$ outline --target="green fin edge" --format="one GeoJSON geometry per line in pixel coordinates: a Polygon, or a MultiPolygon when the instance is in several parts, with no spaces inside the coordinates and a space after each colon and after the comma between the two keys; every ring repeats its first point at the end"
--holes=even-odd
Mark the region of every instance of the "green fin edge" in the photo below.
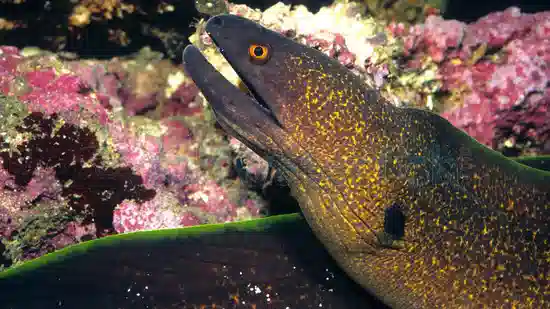
{"type": "Polygon", "coordinates": [[[550,162],[550,155],[541,155],[539,156],[525,156],[513,158],[510,159],[514,159],[513,160],[521,163],[526,162],[539,161],[545,161],[550,162]]]}
{"type": "Polygon", "coordinates": [[[536,168],[532,166],[531,162],[536,161],[534,160],[550,161],[550,155],[531,156],[509,157],[506,156],[500,152],[492,149],[482,144],[462,130],[457,129],[457,134],[464,139],[465,143],[469,143],[471,149],[481,151],[485,151],[488,155],[489,159],[493,161],[502,161],[501,166],[506,173],[515,173],[522,170],[527,170],[536,178],[541,181],[550,176],[550,170],[536,168]]]}
{"type": "Polygon", "coordinates": [[[92,249],[116,245],[122,241],[143,240],[150,240],[170,238],[190,237],[210,233],[216,233],[228,231],[262,231],[274,225],[282,223],[298,223],[302,221],[302,216],[298,213],[294,213],[249,220],[225,223],[209,224],[178,228],[164,229],[145,231],[139,231],[113,235],[68,246],[35,259],[26,261],[8,268],[4,271],[0,271],[0,280],[15,276],[25,272],[31,271],[36,269],[51,262],[60,262],[75,255],[82,254],[92,249]]]}

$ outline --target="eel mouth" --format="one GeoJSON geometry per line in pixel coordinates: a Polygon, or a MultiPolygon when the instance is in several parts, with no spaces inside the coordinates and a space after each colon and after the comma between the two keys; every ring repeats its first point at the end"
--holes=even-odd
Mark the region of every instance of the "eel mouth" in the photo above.
{"type": "Polygon", "coordinates": [[[246,93],[227,80],[204,56],[196,46],[188,45],[183,52],[183,65],[185,71],[192,79],[208,101],[219,123],[226,131],[240,140],[252,149],[260,154],[267,152],[266,146],[274,135],[282,133],[281,128],[268,105],[254,89],[252,85],[245,80],[239,72],[235,70],[250,92],[246,93]]]}
{"type": "MultiPolygon", "coordinates": [[[[216,82],[221,83],[229,83],[236,89],[249,96],[255,103],[264,108],[266,112],[271,113],[269,106],[258,92],[254,88],[252,84],[248,81],[246,79],[240,70],[234,66],[228,61],[232,68],[237,74],[240,80],[246,89],[234,85],[225,79],[206,59],[194,45],[188,45],[183,52],[183,63],[185,71],[187,72],[194,81],[198,80],[202,77],[204,81],[208,81],[211,83],[208,87],[216,87],[216,82]],[[203,73],[198,73],[198,69],[202,69],[203,73]],[[193,66],[198,67],[194,70],[193,66]],[[220,78],[224,78],[223,82],[220,78]]],[[[219,52],[227,59],[224,49],[219,49],[219,52]]],[[[197,81],[195,82],[201,91],[203,91],[202,83],[198,84],[197,81]]],[[[220,89],[225,88],[229,88],[229,85],[220,85],[220,89]]],[[[229,94],[229,89],[225,89],[223,93],[219,94],[229,94]]],[[[211,40],[218,46],[214,38],[211,40]]]]}

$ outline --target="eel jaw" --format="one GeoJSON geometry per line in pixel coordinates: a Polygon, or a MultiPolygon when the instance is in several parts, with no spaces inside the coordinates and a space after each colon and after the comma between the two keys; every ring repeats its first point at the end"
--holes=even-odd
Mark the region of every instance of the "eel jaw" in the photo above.
{"type": "Polygon", "coordinates": [[[284,133],[271,112],[255,95],[251,85],[245,82],[254,97],[240,90],[230,82],[218,71],[213,67],[195,46],[189,45],[183,50],[183,64],[185,72],[190,76],[210,104],[218,121],[223,128],[253,150],[262,155],[274,151],[267,145],[273,145],[271,136],[276,136],[284,133]]]}

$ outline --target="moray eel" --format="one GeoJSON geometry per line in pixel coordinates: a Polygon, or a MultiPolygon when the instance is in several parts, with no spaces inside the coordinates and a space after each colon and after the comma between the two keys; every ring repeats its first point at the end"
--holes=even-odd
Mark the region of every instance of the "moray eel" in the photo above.
{"type": "Polygon", "coordinates": [[[395,107],[383,98],[376,89],[368,88],[362,79],[323,53],[295,42],[244,18],[228,15],[211,17],[205,30],[250,91],[250,95],[240,91],[215,70],[195,47],[189,45],[184,52],[184,68],[205,95],[222,127],[269,161],[284,175],[311,229],[343,270],[364,288],[395,309],[426,308],[550,308],[549,265],[550,173],[517,163],[482,145],[438,115],[421,109],[395,107]]]}
{"type": "Polygon", "coordinates": [[[422,111],[393,108],[332,60],[243,19],[223,16],[212,20],[207,28],[246,83],[256,99],[239,91],[212,68],[196,49],[190,47],[184,52],[185,66],[209,99],[222,126],[277,165],[284,172],[301,204],[308,223],[299,213],[240,222],[114,235],[74,245],[0,271],[0,308],[5,309],[62,308],[98,309],[123,308],[222,308],[249,309],[278,308],[377,309],[388,308],[370,293],[396,308],[438,308],[467,307],[545,308],[547,270],[546,188],[547,173],[529,167],[550,170],[550,157],[518,158],[515,163],[481,146],[436,116],[422,111]],[[234,38],[233,27],[237,27],[241,39],[234,38]]]}

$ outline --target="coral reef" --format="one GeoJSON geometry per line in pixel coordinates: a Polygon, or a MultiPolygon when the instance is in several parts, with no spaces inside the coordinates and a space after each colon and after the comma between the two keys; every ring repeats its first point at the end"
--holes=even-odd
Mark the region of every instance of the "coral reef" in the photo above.
{"type": "MultiPolygon", "coordinates": [[[[475,22],[468,24],[434,15],[428,16],[423,24],[412,25],[396,22],[385,26],[380,21],[360,14],[365,11],[365,3],[338,1],[314,14],[302,6],[292,7],[279,3],[263,12],[242,5],[228,4],[229,12],[249,18],[309,46],[314,47],[337,59],[356,73],[364,77],[367,83],[380,89],[383,95],[395,104],[421,107],[436,111],[482,143],[509,155],[545,154],[550,152],[548,89],[550,49],[549,26],[550,13],[522,14],[518,8],[512,7],[504,11],[491,13],[475,22]]],[[[229,79],[238,84],[237,76],[214,49],[199,23],[196,34],[190,40],[201,47],[212,63],[229,79]]],[[[253,169],[261,175],[266,175],[265,169],[253,169]]],[[[254,162],[255,158],[248,156],[247,162],[254,162]]]]}
{"type": "Polygon", "coordinates": [[[0,152],[0,237],[5,248],[4,256],[11,262],[17,262],[38,256],[73,243],[114,233],[236,220],[258,216],[265,203],[231,174],[231,148],[217,128],[196,88],[183,74],[180,68],[146,50],[134,56],[103,61],[97,60],[66,61],[53,54],[35,49],[24,49],[2,46],[0,50],[0,127],[2,142],[0,152]]]}
{"type": "Polygon", "coordinates": [[[394,27],[394,34],[401,37],[404,42],[404,55],[410,58],[402,65],[407,68],[419,71],[428,66],[436,68],[434,77],[440,84],[440,109],[444,110],[442,115],[482,143],[511,155],[538,153],[550,153],[550,62],[550,11],[533,14],[522,14],[518,8],[513,7],[504,11],[492,13],[471,24],[466,24],[433,16],[429,17],[424,25],[415,26],[405,31],[395,31],[399,27],[394,27]]]}

